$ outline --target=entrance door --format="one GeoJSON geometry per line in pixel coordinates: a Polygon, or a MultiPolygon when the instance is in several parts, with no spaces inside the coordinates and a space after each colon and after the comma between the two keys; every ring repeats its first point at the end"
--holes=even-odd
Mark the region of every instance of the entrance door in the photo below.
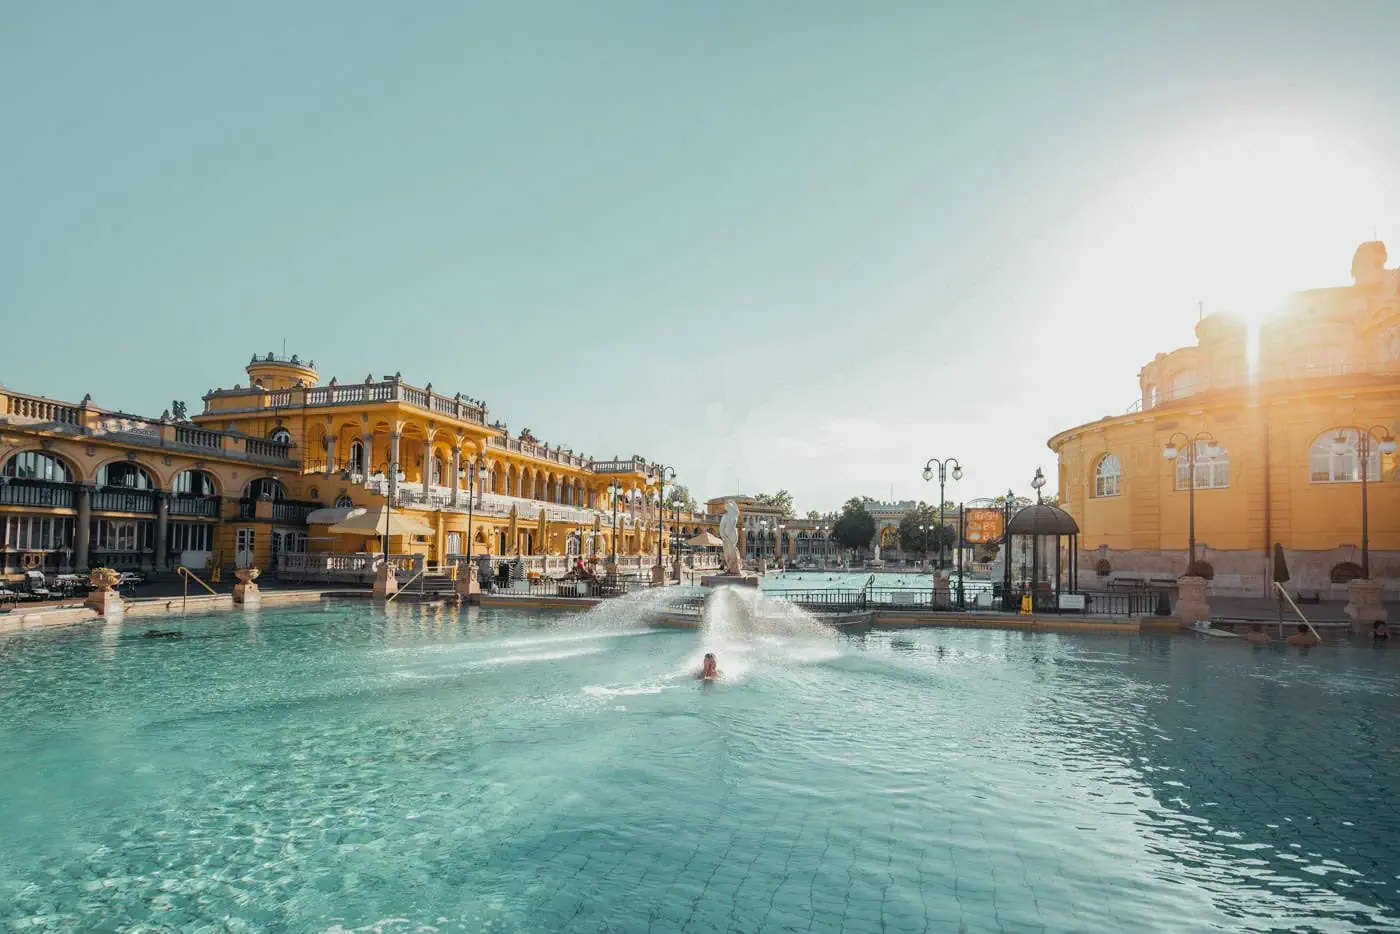
{"type": "Polygon", "coordinates": [[[235,566],[241,568],[247,568],[252,566],[254,558],[255,528],[250,527],[236,528],[235,553],[235,566]]]}

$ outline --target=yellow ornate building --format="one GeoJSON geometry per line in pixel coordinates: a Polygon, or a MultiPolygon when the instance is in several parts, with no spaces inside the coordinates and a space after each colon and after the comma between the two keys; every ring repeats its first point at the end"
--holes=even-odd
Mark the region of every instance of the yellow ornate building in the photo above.
{"type": "Polygon", "coordinates": [[[483,402],[408,385],[397,376],[321,385],[314,363],[267,354],[247,365],[249,385],[207,392],[203,412],[187,420],[180,417],[143,418],[96,407],[88,396],[78,403],[65,403],[0,389],[0,568],[11,574],[26,568],[80,572],[97,565],[157,571],[185,567],[330,567],[331,556],[352,556],[380,550],[375,535],[336,535],[329,530],[357,509],[385,505],[416,518],[424,534],[392,535],[390,553],[441,563],[460,555],[655,555],[660,468],[639,457],[598,461],[489,422],[483,402]]]}
{"type": "Polygon", "coordinates": [[[1400,431],[1400,270],[1385,268],[1385,246],[1373,241],[1358,248],[1352,266],[1353,285],[1299,292],[1253,336],[1242,322],[1220,314],[1204,318],[1196,328],[1197,344],[1158,355],[1139,371],[1140,396],[1125,413],[1062,431],[1048,442],[1058,457],[1061,504],[1080,525],[1080,586],[1093,587],[1121,578],[1175,577],[1187,572],[1193,501],[1196,558],[1213,577],[1214,592],[1264,595],[1270,586],[1270,552],[1275,541],[1285,547],[1294,589],[1341,597],[1363,568],[1363,492],[1366,500],[1370,575],[1393,593],[1400,584],[1400,483],[1392,438],[1400,431]]]}

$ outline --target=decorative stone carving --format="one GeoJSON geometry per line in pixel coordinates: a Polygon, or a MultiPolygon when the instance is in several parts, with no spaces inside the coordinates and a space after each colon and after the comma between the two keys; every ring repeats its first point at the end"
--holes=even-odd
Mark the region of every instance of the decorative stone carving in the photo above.
{"type": "Polygon", "coordinates": [[[1208,582],[1205,578],[1187,575],[1178,579],[1178,598],[1173,616],[1185,626],[1189,626],[1196,620],[1210,620],[1210,609],[1207,597],[1208,582]]]}
{"type": "Polygon", "coordinates": [[[105,617],[121,615],[123,608],[123,604],[119,594],[113,589],[120,579],[120,573],[113,569],[98,566],[89,573],[89,582],[91,589],[85,601],[84,605],[105,617]]]}
{"type": "Polygon", "coordinates": [[[1377,580],[1355,579],[1348,584],[1349,598],[1345,611],[1352,620],[1352,633],[1363,634],[1369,633],[1375,621],[1387,621],[1388,615],[1382,603],[1382,593],[1383,583],[1377,580]]]}
{"type": "Polygon", "coordinates": [[[386,559],[381,558],[378,563],[373,590],[373,596],[377,599],[386,599],[398,591],[397,577],[391,562],[386,559]]]}
{"type": "Polygon", "coordinates": [[[238,581],[233,590],[233,603],[248,606],[256,606],[260,604],[261,592],[255,581],[260,575],[260,570],[255,568],[238,568],[233,572],[238,581]]]}

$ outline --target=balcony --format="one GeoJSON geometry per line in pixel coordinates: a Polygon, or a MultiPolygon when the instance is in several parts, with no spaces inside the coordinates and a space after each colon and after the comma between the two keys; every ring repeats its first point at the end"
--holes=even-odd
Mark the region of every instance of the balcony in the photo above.
{"type": "Polygon", "coordinates": [[[176,494],[171,497],[169,504],[169,513],[173,516],[218,518],[219,514],[220,500],[219,496],[204,496],[185,494],[176,494]]]}
{"type": "Polygon", "coordinates": [[[23,478],[0,477],[0,505],[7,505],[75,509],[75,497],[76,485],[23,478]]]}
{"type": "Polygon", "coordinates": [[[33,423],[57,423],[65,425],[78,426],[82,424],[80,407],[39,397],[5,392],[3,410],[5,414],[15,420],[33,423]]]}
{"type": "Polygon", "coordinates": [[[108,487],[96,490],[91,494],[91,509],[95,512],[117,512],[143,514],[154,514],[156,510],[156,496],[154,492],[145,490],[132,490],[108,487]]]}
{"type": "Polygon", "coordinates": [[[449,397],[431,391],[431,387],[421,388],[409,386],[396,377],[380,381],[340,385],[333,380],[329,386],[299,389],[268,391],[258,388],[227,390],[215,390],[204,397],[206,414],[230,414],[303,407],[312,408],[398,403],[483,426],[487,423],[485,404],[459,394],[449,397]],[[211,400],[228,404],[211,405],[211,400]]]}

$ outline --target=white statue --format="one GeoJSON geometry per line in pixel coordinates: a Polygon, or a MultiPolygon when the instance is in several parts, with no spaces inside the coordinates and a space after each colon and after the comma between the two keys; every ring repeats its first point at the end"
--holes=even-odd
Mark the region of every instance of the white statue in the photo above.
{"type": "Polygon", "coordinates": [[[732,576],[739,576],[742,572],[738,543],[739,534],[738,530],[739,512],[738,505],[732,500],[728,500],[725,507],[725,513],[720,522],[719,528],[723,549],[724,562],[726,573],[732,576]]]}

